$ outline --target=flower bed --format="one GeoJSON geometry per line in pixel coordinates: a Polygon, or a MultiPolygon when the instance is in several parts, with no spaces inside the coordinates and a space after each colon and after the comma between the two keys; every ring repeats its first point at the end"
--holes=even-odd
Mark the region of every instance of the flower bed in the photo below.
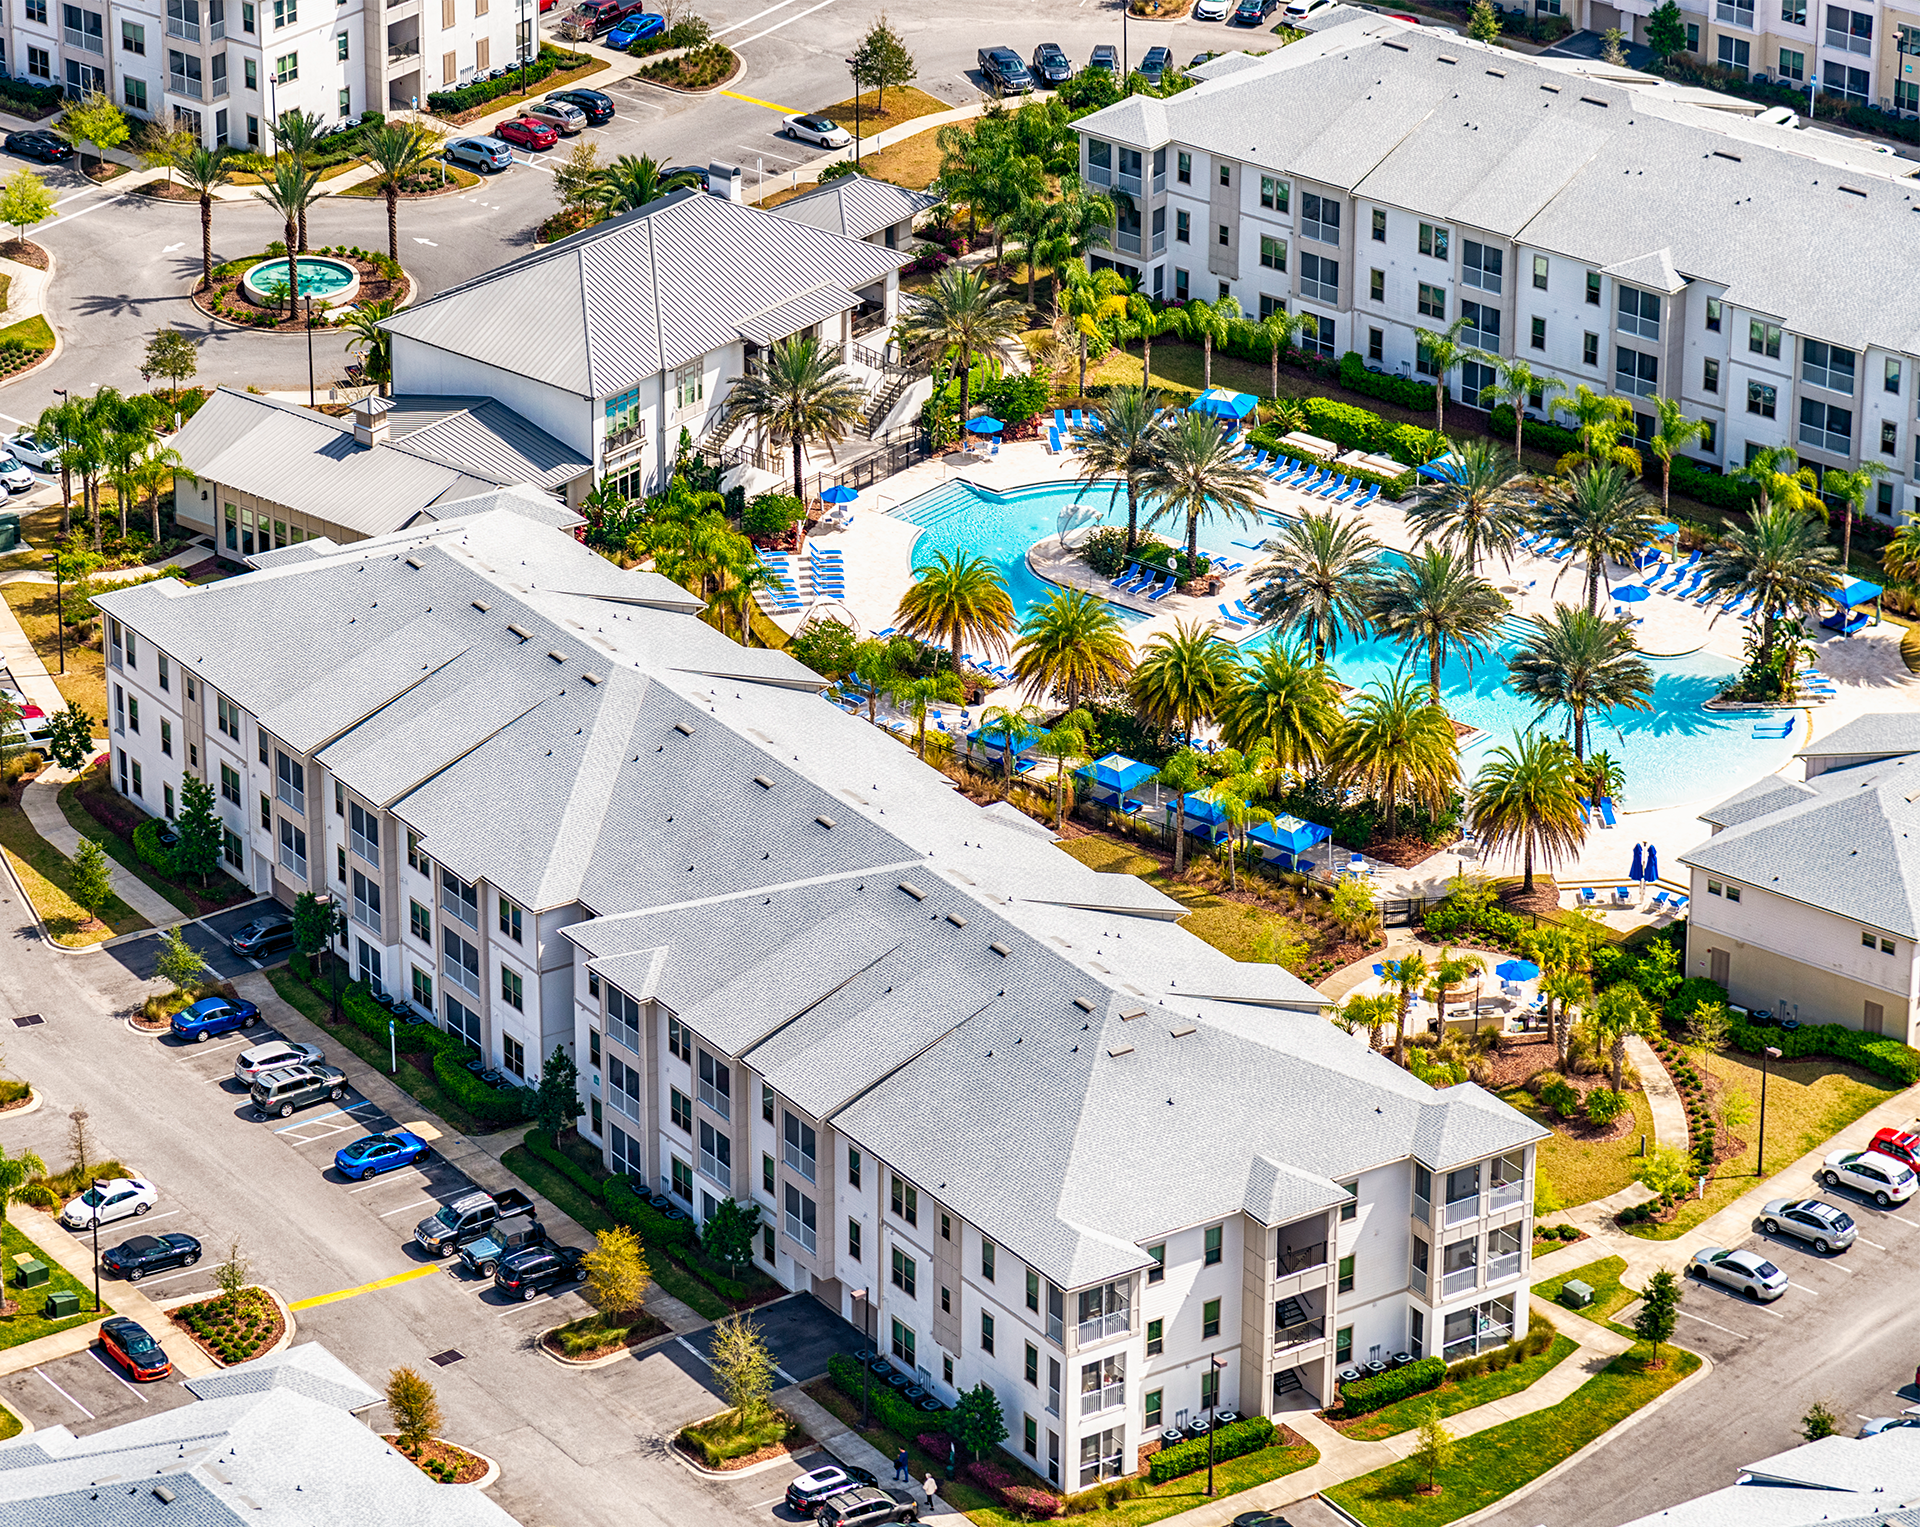
{"type": "Polygon", "coordinates": [[[685,91],[702,91],[714,89],[730,80],[740,67],[739,59],[725,44],[713,43],[689,51],[674,58],[647,65],[636,71],[638,77],[670,89],[685,91]]]}
{"type": "Polygon", "coordinates": [[[550,1353],[569,1362],[589,1362],[635,1346],[664,1334],[670,1329],[664,1323],[641,1307],[613,1316],[597,1313],[555,1328],[542,1335],[542,1344],[550,1353]]]}
{"type": "Polygon", "coordinates": [[[232,1296],[222,1295],[171,1311],[172,1321],[191,1334],[197,1343],[222,1366],[244,1362],[272,1349],[286,1330],[286,1322],[276,1301],[260,1287],[249,1287],[232,1296]]]}
{"type": "Polygon", "coordinates": [[[487,1460],[464,1449],[436,1438],[431,1438],[414,1450],[400,1443],[396,1434],[382,1434],[383,1438],[424,1472],[442,1484],[471,1484],[483,1478],[490,1468],[487,1460]]]}
{"type": "MultiPolygon", "coordinates": [[[[246,327],[298,333],[310,326],[304,310],[291,317],[282,309],[256,306],[240,292],[241,277],[256,263],[285,257],[285,245],[275,242],[267,251],[215,266],[211,287],[197,287],[191,299],[202,312],[246,327]]],[[[404,304],[411,285],[401,267],[383,252],[338,246],[308,250],[302,257],[325,256],[353,266],[360,281],[354,304],[362,306],[385,299],[404,304]]],[[[334,320],[330,309],[315,303],[311,327],[330,328],[334,320]]]]}

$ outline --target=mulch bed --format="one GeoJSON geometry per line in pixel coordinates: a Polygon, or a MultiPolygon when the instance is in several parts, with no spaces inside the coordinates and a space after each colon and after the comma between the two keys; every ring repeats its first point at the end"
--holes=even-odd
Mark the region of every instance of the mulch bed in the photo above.
{"type": "Polygon", "coordinates": [[[159,180],[145,183],[135,189],[135,193],[151,198],[173,202],[198,202],[198,194],[182,186],[167,180],[159,180]]]}
{"type": "Polygon", "coordinates": [[[226,1296],[221,1295],[170,1311],[170,1319],[189,1334],[222,1367],[243,1362],[271,1349],[284,1333],[287,1325],[276,1302],[261,1289],[242,1290],[242,1321],[233,1321],[226,1296]],[[253,1318],[250,1326],[245,1321],[248,1316],[253,1318]]]}
{"type": "Polygon", "coordinates": [[[550,1332],[542,1336],[542,1343],[548,1352],[566,1362],[577,1363],[590,1362],[643,1344],[667,1333],[670,1329],[664,1322],[643,1309],[623,1341],[576,1355],[570,1355],[552,1341],[550,1332]]]}
{"type": "Polygon", "coordinates": [[[421,1446],[417,1456],[398,1443],[396,1434],[382,1434],[384,1440],[394,1446],[395,1450],[420,1466],[429,1461],[453,1468],[452,1478],[448,1478],[423,1467],[423,1471],[440,1482],[452,1484],[470,1484],[485,1476],[488,1468],[487,1461],[453,1444],[431,1438],[421,1446]]]}
{"type": "Polygon", "coordinates": [[[1402,836],[1383,840],[1367,845],[1365,851],[1370,856],[1403,868],[1415,868],[1442,851],[1444,847],[1423,840],[1402,836]]]}
{"type": "Polygon", "coordinates": [[[705,49],[695,49],[676,58],[665,60],[659,65],[650,67],[662,69],[662,75],[657,75],[644,68],[637,72],[637,77],[659,87],[686,94],[710,93],[719,90],[737,78],[743,67],[740,57],[729,49],[732,64],[724,76],[701,80],[697,83],[682,83],[678,76],[685,73],[689,62],[698,63],[697,56],[705,49]],[[675,77],[663,77],[665,70],[673,70],[675,77]]]}
{"type": "Polygon", "coordinates": [[[1504,909],[1517,914],[1528,913],[1545,916],[1560,914],[1560,889],[1552,878],[1536,871],[1534,890],[1530,893],[1522,892],[1519,882],[1501,889],[1499,899],[1504,909]]]}
{"type": "MultiPolygon", "coordinates": [[[[289,319],[284,310],[258,307],[240,293],[240,279],[218,280],[210,290],[197,285],[190,298],[201,312],[244,327],[299,334],[309,326],[304,314],[289,319]]],[[[410,280],[404,274],[391,281],[374,266],[351,255],[332,254],[325,257],[354,266],[361,280],[352,304],[360,306],[390,298],[402,306],[410,290],[410,280]]],[[[330,328],[329,310],[315,306],[313,329],[330,328]]]]}
{"type": "Polygon", "coordinates": [[[1486,1057],[1492,1072],[1487,1089],[1497,1093],[1523,1084],[1527,1079],[1542,1070],[1552,1069],[1556,1057],[1550,1035],[1508,1036],[1486,1057]]]}
{"type": "Polygon", "coordinates": [[[21,238],[13,238],[0,243],[0,258],[12,260],[42,270],[50,268],[50,257],[46,251],[35,243],[21,238]]]}
{"type": "Polygon", "coordinates": [[[791,1455],[791,1448],[784,1442],[772,1443],[752,1453],[728,1460],[718,1465],[707,1462],[704,1454],[698,1449],[690,1446],[677,1435],[673,1445],[683,1455],[703,1470],[720,1473],[741,1471],[761,1463],[791,1455]]]}

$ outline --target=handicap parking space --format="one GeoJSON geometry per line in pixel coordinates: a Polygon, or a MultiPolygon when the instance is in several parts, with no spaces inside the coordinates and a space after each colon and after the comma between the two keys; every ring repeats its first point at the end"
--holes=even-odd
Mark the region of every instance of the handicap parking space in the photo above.
{"type": "Polygon", "coordinates": [[[62,1424],[80,1436],[136,1420],[192,1402],[192,1397],[176,1377],[138,1384],[130,1382],[98,1346],[0,1378],[0,1400],[39,1429],[62,1424]]]}

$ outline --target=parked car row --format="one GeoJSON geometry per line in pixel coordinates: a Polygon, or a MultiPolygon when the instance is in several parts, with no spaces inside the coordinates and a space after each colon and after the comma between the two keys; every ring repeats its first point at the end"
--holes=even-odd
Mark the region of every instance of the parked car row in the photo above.
{"type": "Polygon", "coordinates": [[[921,1501],[911,1490],[880,1486],[871,1472],[849,1465],[831,1465],[791,1480],[785,1492],[785,1504],[802,1518],[814,1518],[827,1527],[865,1527],[874,1523],[918,1522],[921,1501]]]}
{"type": "Polygon", "coordinates": [[[562,136],[575,136],[589,127],[600,127],[617,115],[614,100],[601,91],[577,87],[554,92],[520,110],[520,115],[497,124],[489,134],[455,137],[441,151],[450,162],[466,165],[483,173],[494,173],[511,167],[514,146],[532,152],[554,148],[562,136]]]}

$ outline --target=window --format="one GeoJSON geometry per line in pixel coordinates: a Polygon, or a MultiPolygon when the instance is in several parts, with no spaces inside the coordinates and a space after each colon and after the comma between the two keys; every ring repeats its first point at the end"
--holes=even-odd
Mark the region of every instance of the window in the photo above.
{"type": "Polygon", "coordinates": [[[1385,243],[1387,239],[1387,213],[1381,209],[1373,209],[1371,216],[1371,236],[1373,241],[1385,243]]]}
{"type": "Polygon", "coordinates": [[[1190,242],[1190,213],[1184,210],[1176,210],[1175,217],[1175,241],[1185,243],[1190,242]]]}
{"type": "Polygon", "coordinates": [[[1800,51],[1781,48],[1778,54],[1778,73],[1782,79],[1803,82],[1805,78],[1805,54],[1800,51]]]}
{"type": "Polygon", "coordinates": [[[1220,1264],[1223,1256],[1223,1226],[1215,1225],[1206,1229],[1204,1237],[1204,1265],[1211,1266],[1220,1264]]]}
{"type": "Polygon", "coordinates": [[[915,1260],[896,1247],[891,1251],[891,1280],[894,1286],[903,1290],[909,1298],[916,1297],[917,1284],[916,1279],[917,1265],[915,1260]]]}
{"type": "Polygon", "coordinates": [[[600,987],[600,978],[598,973],[589,969],[587,975],[589,997],[593,999],[599,999],[601,994],[600,987]]]}
{"type": "Polygon", "coordinates": [[[1894,85],[1894,106],[1896,111],[1909,114],[1920,113],[1920,82],[1901,80],[1895,80],[1894,85]]]}
{"type": "Polygon", "coordinates": [[[1804,382],[1830,391],[1852,395],[1855,383],[1856,355],[1853,351],[1807,339],[1803,344],[1801,376],[1804,382]]]}
{"type": "Polygon", "coordinates": [[[1339,1217],[1342,1223],[1353,1221],[1357,1216],[1358,1182],[1341,1185],[1347,1196],[1347,1201],[1340,1206],[1339,1217]]]}
{"type": "MultiPolygon", "coordinates": [[[[50,55],[47,49],[30,45],[26,48],[29,75],[41,79],[50,79],[50,55]]],[[[29,11],[38,10],[38,20],[44,23],[46,19],[44,0],[40,0],[36,7],[34,0],[29,0],[29,11]]]]}
{"type": "Polygon", "coordinates": [[[1220,1331],[1221,1300],[1217,1298],[1204,1302],[1203,1307],[1202,1333],[1203,1339],[1218,1336],[1220,1331]]]}
{"type": "Polygon", "coordinates": [[[1497,248],[1466,239],[1463,244],[1461,284],[1495,294],[1502,292],[1503,270],[1503,252],[1497,248]]]}
{"type": "Polygon", "coordinates": [[[502,1036],[502,1050],[505,1069],[515,1076],[524,1079],[525,1072],[524,1048],[521,1041],[511,1036],[502,1036]]]}
{"type": "Polygon", "coordinates": [[[1163,1429],[1163,1393],[1160,1389],[1146,1392],[1144,1400],[1143,1425],[1146,1431],[1150,1433],[1163,1429]]]}
{"type": "Polygon", "coordinates": [[[704,400],[704,372],[700,362],[675,370],[675,405],[678,410],[690,409],[704,400]]]}
{"type": "Polygon", "coordinates": [[[1337,199],[1303,192],[1300,231],[1303,237],[1338,246],[1340,240],[1340,207],[1337,199]]]}
{"type": "Polygon", "coordinates": [[[43,25],[47,24],[48,16],[46,0],[25,0],[24,15],[27,20],[43,25]]]}
{"type": "Polygon", "coordinates": [[[1719,66],[1732,72],[1740,79],[1747,79],[1750,70],[1751,46],[1749,40],[1723,35],[1718,38],[1718,60],[1719,66]]]}
{"type": "Polygon", "coordinates": [[[764,1121],[773,1122],[775,1118],[775,1096],[771,1086],[763,1082],[761,1090],[761,1114],[764,1121]]]}
{"type": "Polygon", "coordinates": [[[891,1350],[894,1357],[911,1368],[915,1366],[915,1332],[897,1319],[893,1319],[891,1326],[891,1350]]]}
{"type": "Polygon", "coordinates": [[[1776,401],[1777,395],[1775,386],[1749,381],[1747,389],[1747,400],[1746,409],[1748,413],[1771,419],[1776,416],[1776,401]]]}
{"type": "Polygon", "coordinates": [[[1726,887],[1725,899],[1731,902],[1739,902],[1741,899],[1741,888],[1732,884],[1726,887]]]}
{"type": "Polygon", "coordinates": [[[349,841],[354,853],[371,866],[376,868],[380,865],[379,822],[375,813],[365,810],[356,801],[349,805],[349,841]]]}
{"type": "Polygon", "coordinates": [[[692,1203],[692,1171],[690,1166],[676,1157],[671,1159],[671,1173],[672,1191],[688,1203],[692,1203]]]}
{"type": "Polygon", "coordinates": [[[411,970],[412,1001],[430,1015],[434,1009],[432,986],[432,977],[415,965],[411,970]]]}
{"type": "Polygon", "coordinates": [[[308,873],[306,835],[289,820],[282,819],[279,825],[279,849],[278,862],[298,878],[305,879],[308,873]]]}
{"type": "Polygon", "coordinates": [[[783,1119],[783,1159],[789,1168],[798,1172],[810,1182],[816,1181],[816,1153],[817,1139],[815,1130],[791,1112],[785,1112],[783,1119]]]}
{"type": "MultiPolygon", "coordinates": [[[[258,73],[256,60],[248,58],[243,61],[244,67],[244,85],[250,91],[258,89],[258,73]]],[[[250,117],[248,123],[253,124],[258,119],[250,117]]],[[[250,137],[250,144],[257,140],[250,137]]]]}
{"type": "Polygon", "coordinates": [[[850,1218],[847,1223],[847,1247],[850,1260],[857,1262],[862,1260],[862,1224],[859,1220],[850,1218]]]}
{"type": "Polygon", "coordinates": [[[1218,167],[1218,181],[1221,186],[1231,186],[1231,164],[1221,163],[1218,167]]]}
{"type": "Polygon", "coordinates": [[[698,1093],[699,1101],[723,1119],[730,1119],[731,1068],[728,1061],[713,1056],[703,1049],[698,1049],[698,1093]]]}
{"type": "Polygon", "coordinates": [[[1384,359],[1384,335],[1382,330],[1378,328],[1368,328],[1368,360],[1381,363],[1384,359]]]}
{"type": "Polygon", "coordinates": [[[1190,184],[1192,173],[1192,157],[1190,153],[1184,152],[1176,152],[1176,178],[1179,183],[1190,184]]]}
{"type": "Polygon", "coordinates": [[[337,847],[336,853],[337,857],[337,879],[344,884],[348,879],[347,852],[345,847],[342,845],[337,847]]]}
{"type": "Polygon", "coordinates": [[[273,0],[274,25],[277,30],[297,20],[297,0],[273,0]]]}
{"type": "Polygon", "coordinates": [[[230,802],[236,805],[240,805],[240,777],[237,771],[222,761],[220,768],[221,795],[230,802]]]}
{"type": "Polygon", "coordinates": [[[170,820],[175,818],[175,798],[173,788],[170,784],[163,784],[163,815],[170,820]]]}
{"type": "Polygon", "coordinates": [[[1260,321],[1263,322],[1275,312],[1285,313],[1288,309],[1285,299],[1272,297],[1270,294],[1262,293],[1259,298],[1258,312],[1260,321]]]}
{"type": "Polygon", "coordinates": [[[460,880],[443,868],[441,874],[441,908],[477,931],[479,923],[477,887],[460,880]]]}
{"type": "Polygon", "coordinates": [[[1588,332],[1583,335],[1583,364],[1589,367],[1597,367],[1599,363],[1599,337],[1596,333],[1588,332]]]}
{"type": "Polygon", "coordinates": [[[1444,321],[1446,316],[1446,294],[1444,288],[1421,282],[1418,286],[1418,309],[1420,316],[1444,321]]]}
{"type": "Polygon", "coordinates": [[[1338,1259],[1338,1292],[1345,1293],[1354,1290],[1356,1256],[1351,1255],[1338,1259]]]}
{"type": "Polygon", "coordinates": [[[277,56],[275,64],[275,78],[277,83],[289,83],[298,79],[298,53],[277,56]]]}
{"type": "Polygon", "coordinates": [[[1658,356],[1617,347],[1615,388],[1625,395],[1651,396],[1657,392],[1658,374],[1658,356]]]}
{"type": "Polygon", "coordinates": [[[132,794],[137,797],[143,797],[142,776],[142,763],[135,759],[132,763],[132,794]]]}
{"type": "Polygon", "coordinates": [[[501,973],[501,998],[518,1010],[524,1010],[524,993],[522,976],[512,970],[503,966],[501,973]]]}
{"type": "Polygon", "coordinates": [[[1382,303],[1385,299],[1385,278],[1384,271],[1380,269],[1372,269],[1369,273],[1369,295],[1371,302],[1382,303]]]}
{"type": "Polygon", "coordinates": [[[1623,334],[1634,334],[1657,341],[1660,337],[1661,297],[1657,294],[1623,286],[1617,290],[1618,327],[1623,334]]]}
{"type": "Polygon", "coordinates": [[[1029,1415],[1023,1415],[1023,1449],[1030,1456],[1038,1459],[1038,1431],[1036,1419],[1029,1415]]]}
{"type": "Polygon", "coordinates": [[[1148,1356],[1161,1355],[1164,1349],[1164,1318],[1148,1321],[1147,1330],[1146,1352],[1148,1356]]]}
{"type": "Polygon", "coordinates": [[[1040,1280],[1038,1274],[1029,1268],[1025,1274],[1025,1299],[1027,1309],[1036,1313],[1039,1311],[1040,1280]]]}
{"type": "Polygon", "coordinates": [[[336,56],[338,60],[347,60],[349,56],[349,38],[347,33],[343,32],[336,35],[336,56]]]}
{"type": "Polygon", "coordinates": [[[1871,13],[1851,11],[1844,7],[1829,5],[1826,9],[1824,42],[1826,46],[1859,54],[1871,53],[1874,21],[1871,13]]]}
{"type": "Polygon", "coordinates": [[[1300,287],[1302,296],[1332,305],[1338,305],[1339,266],[1336,260],[1303,252],[1300,269],[1300,287]]]}
{"type": "Polygon", "coordinates": [[[450,929],[443,929],[443,974],[456,985],[476,997],[481,995],[479,971],[479,950],[450,929]]]}
{"type": "Polygon", "coordinates": [[[239,709],[223,696],[217,696],[217,729],[237,742],[240,738],[239,709]]]}
{"type": "Polygon", "coordinates": [[[917,1189],[896,1176],[891,1178],[891,1211],[911,1225],[917,1225],[917,1189]]]}
{"type": "Polygon", "coordinates": [[[1806,21],[1806,0],[1781,0],[1781,19],[1792,24],[1804,25],[1806,21]]]}
{"type": "Polygon", "coordinates": [[[1164,1281],[1166,1271],[1165,1266],[1166,1247],[1164,1242],[1146,1248],[1146,1252],[1152,1264],[1147,1271],[1147,1282],[1150,1286],[1164,1281]]]}
{"type": "Polygon", "coordinates": [[[1530,347],[1536,350],[1545,351],[1546,347],[1546,320],[1541,317],[1533,317],[1530,321],[1530,347]]]}
{"type": "Polygon", "coordinates": [[[1200,1403],[1203,1408],[1211,1409],[1219,1404],[1221,1371],[1210,1366],[1201,1373],[1201,1388],[1200,1403]]]}
{"type": "Polygon", "coordinates": [[[1418,250],[1421,255],[1443,260],[1450,259],[1449,248],[1450,231],[1445,227],[1422,222],[1418,226],[1418,250]]]}
{"type": "Polygon", "coordinates": [[[994,1317],[990,1312],[982,1311],[980,1321],[980,1347],[983,1352],[990,1354],[994,1353],[995,1323],[994,1317]]]}
{"type": "Polygon", "coordinates": [[[1265,268],[1283,272],[1287,270],[1287,248],[1284,240],[1262,234],[1260,241],[1260,265],[1265,268]]]}
{"type": "Polygon", "coordinates": [[[599,1030],[590,1028],[588,1032],[590,1064],[597,1068],[602,1064],[602,1055],[601,1036],[599,1030]]]}
{"type": "Polygon", "coordinates": [[[1873,932],[1863,931],[1861,935],[1861,942],[1862,946],[1871,950],[1876,947],[1876,936],[1873,932]]]}
{"type": "Polygon", "coordinates": [[[1335,1364],[1344,1365],[1350,1363],[1353,1349],[1352,1326],[1338,1328],[1335,1338],[1335,1364]]]}
{"type": "Polygon", "coordinates": [[[1749,341],[1749,352],[1755,354],[1761,354],[1769,358],[1778,359],[1781,353],[1782,331],[1779,326],[1767,324],[1760,320],[1750,320],[1749,341]]]}
{"type": "MultiPolygon", "coordinates": [[[[139,719],[139,697],[130,695],[127,699],[127,729],[133,733],[138,734],[140,730],[139,719]]],[[[116,685],[116,698],[119,692],[116,685]]]]}
{"type": "MultiPolygon", "coordinates": [[[[724,1131],[716,1130],[708,1121],[700,1120],[698,1129],[699,1169],[724,1189],[731,1190],[731,1139],[724,1131]]],[[[815,1249],[812,1237],[813,1220],[810,1199],[806,1224],[808,1234],[802,1242],[810,1253],[815,1249]]],[[[795,1190],[789,1185],[789,1197],[794,1196],[795,1190]]]]}
{"type": "Polygon", "coordinates": [[[273,817],[271,803],[269,797],[263,793],[259,798],[259,804],[260,824],[262,829],[271,833],[273,826],[273,817]]]}
{"type": "Polygon", "coordinates": [[[858,1189],[861,1185],[861,1168],[862,1164],[860,1150],[853,1148],[849,1148],[848,1155],[848,1181],[850,1186],[858,1189]]]}
{"type": "Polygon", "coordinates": [[[986,1281],[995,1281],[996,1256],[997,1248],[993,1242],[983,1238],[981,1250],[981,1262],[980,1269],[982,1278],[986,1281]]]}
{"type": "Polygon", "coordinates": [[[353,918],[376,934],[381,933],[381,888],[377,880],[371,879],[356,868],[352,871],[353,918]]]}
{"type": "Polygon", "coordinates": [[[1851,449],[1852,417],[1850,410],[1825,404],[1810,398],[1801,398],[1798,440],[1801,445],[1841,455],[1848,455],[1851,449]]]}
{"type": "Polygon", "coordinates": [[[1894,941],[1882,937],[1880,941],[1880,952],[1890,955],[1895,953],[1894,941]]]}
{"type": "MultiPolygon", "coordinates": [[[[1500,341],[1500,310],[1492,303],[1479,303],[1463,300],[1460,306],[1461,317],[1467,321],[1461,336],[1469,343],[1497,352],[1500,341]]],[[[1478,394],[1468,393],[1462,395],[1471,397],[1478,394]]]]}
{"type": "Polygon", "coordinates": [[[1410,1280],[1416,1291],[1425,1291],[1429,1276],[1429,1247],[1427,1241],[1415,1236],[1412,1241],[1410,1280]]]}
{"type": "Polygon", "coordinates": [[[134,111],[144,113],[148,111],[148,96],[146,82],[126,75],[123,79],[123,90],[124,104],[134,111]]]}
{"type": "Polygon", "coordinates": [[[1709,456],[1717,454],[1717,421],[1710,419],[1703,421],[1704,427],[1700,439],[1699,449],[1709,456]]]}
{"type": "Polygon", "coordinates": [[[163,718],[160,723],[160,738],[162,754],[166,756],[172,756],[173,751],[171,722],[163,718]]]}
{"type": "Polygon", "coordinates": [[[1898,425],[1891,420],[1880,423],[1880,453],[1892,456],[1898,454],[1898,425]]]}
{"type": "Polygon", "coordinates": [[[1262,175],[1260,183],[1260,206],[1284,214],[1289,211],[1290,184],[1287,180],[1262,175]]]}
{"type": "Polygon", "coordinates": [[[1188,272],[1183,269],[1175,268],[1174,276],[1175,301],[1183,303],[1188,300],[1189,292],[1189,281],[1188,272]]]}
{"type": "Polygon", "coordinates": [[[1718,394],[1719,388],[1720,362],[1713,358],[1706,358],[1703,362],[1702,386],[1704,391],[1718,394]]]}
{"type": "Polygon", "coordinates": [[[951,1293],[950,1288],[943,1286],[941,1290],[940,1299],[942,1314],[951,1314],[951,1293]]]}

